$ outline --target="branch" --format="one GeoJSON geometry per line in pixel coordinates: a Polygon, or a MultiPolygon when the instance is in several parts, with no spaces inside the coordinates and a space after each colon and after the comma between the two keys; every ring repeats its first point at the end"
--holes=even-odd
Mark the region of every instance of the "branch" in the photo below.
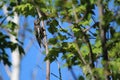
{"type": "Polygon", "coordinates": [[[59,77],[59,80],[62,80],[61,72],[60,63],[59,64],[58,60],[56,60],[58,65],[59,75],[60,79],[59,77]]]}
{"type": "Polygon", "coordinates": [[[77,78],[74,71],[73,72],[73,68],[71,66],[70,71],[74,79],[75,80],[77,80],[77,78]]]}
{"type": "Polygon", "coordinates": [[[95,26],[96,26],[96,22],[94,25],[90,27],[86,30],[87,29],[83,30],[81,28],[82,35],[83,33],[83,38],[82,39],[87,45],[89,49],[89,53],[90,51],[89,56],[89,60],[91,65],[91,69],[92,68],[96,67],[94,65],[94,56],[93,58],[94,55],[92,50],[92,46],[91,45],[88,37],[86,33],[86,31],[95,26]]]}
{"type": "Polygon", "coordinates": [[[60,79],[56,74],[52,73],[50,74],[59,79],[60,79]]]}
{"type": "MultiPolygon", "coordinates": [[[[48,59],[46,62],[46,80],[50,80],[50,61],[48,59]]],[[[44,39],[45,43],[46,55],[48,55],[48,47],[47,36],[46,36],[45,37],[44,39]]],[[[43,24],[41,24],[43,28],[44,29],[45,29],[44,22],[42,19],[41,23],[43,24]]],[[[46,30],[45,32],[44,30],[44,34],[46,35],[46,30]]],[[[39,13],[39,18],[40,16],[40,11],[39,13]]],[[[38,9],[38,8],[37,7],[37,9],[38,9]]]]}
{"type": "Polygon", "coordinates": [[[67,30],[63,29],[59,24],[60,29],[65,32],[70,36],[73,38],[74,36],[70,33],[65,31],[67,30]]]}
{"type": "MultiPolygon", "coordinates": [[[[50,61],[48,60],[46,61],[46,80],[50,80],[50,61]]],[[[47,41],[46,31],[44,31],[44,34],[45,34],[44,41],[45,42],[46,55],[48,55],[48,42],[47,41]]],[[[42,18],[44,16],[37,5],[35,4],[35,2],[34,3],[36,6],[35,6],[36,9],[39,17],[39,18],[42,18]]],[[[45,25],[44,25],[44,21],[43,20],[41,20],[41,25],[43,28],[45,30],[45,25]]],[[[34,0],[33,0],[34,1],[34,0]]]]}
{"type": "Polygon", "coordinates": [[[62,80],[61,72],[60,65],[60,64],[56,58],[56,61],[58,65],[59,77],[55,74],[53,73],[50,74],[52,75],[60,80],[62,80]]]}
{"type": "MultiPolygon", "coordinates": [[[[93,56],[93,52],[92,52],[92,49],[88,38],[87,38],[87,36],[84,31],[81,29],[82,32],[84,34],[84,37],[86,40],[90,51],[90,59],[92,60],[92,65],[94,65],[93,57],[92,56],[93,56]]],[[[84,65],[86,65],[87,66],[87,64],[84,58],[82,57],[82,53],[80,52],[79,46],[77,42],[77,40],[75,40],[75,43],[76,43],[76,47],[79,54],[80,59],[82,60],[83,63],[84,63],[84,65]]],[[[92,71],[91,71],[91,67],[88,65],[88,69],[91,76],[92,76],[92,80],[94,80],[94,77],[93,77],[92,71]]],[[[76,16],[75,16],[75,22],[76,22],[76,24],[78,24],[78,19],[76,18],[76,16]]],[[[77,13],[74,11],[74,15],[77,15],[77,13]]],[[[86,13],[82,19],[82,21],[86,15],[86,13]]],[[[74,6],[74,5],[73,5],[74,6]]],[[[73,8],[74,8],[74,7],[73,8]]],[[[89,30],[89,29],[88,30],[89,30]]]]}
{"type": "Polygon", "coordinates": [[[3,23],[7,18],[8,17],[6,17],[0,22],[0,27],[3,23]]]}
{"type": "MultiPolygon", "coordinates": [[[[105,5],[102,4],[102,0],[98,0],[97,5],[98,5],[99,13],[99,19],[100,21],[99,26],[100,30],[99,28],[100,32],[100,38],[102,46],[102,48],[103,60],[105,60],[105,65],[103,66],[106,72],[110,73],[110,70],[108,68],[109,65],[108,60],[108,53],[106,45],[106,40],[107,42],[106,36],[106,32],[105,27],[106,27],[104,22],[102,21],[104,21],[103,18],[104,14],[103,16],[103,10],[104,12],[103,7],[105,5]]],[[[109,74],[105,74],[106,80],[111,80],[111,78],[109,74]]]]}
{"type": "Polygon", "coordinates": [[[83,57],[81,52],[80,51],[79,46],[77,40],[75,40],[76,48],[79,55],[79,57],[83,64],[86,65],[87,64],[84,58],[83,57]]]}
{"type": "Polygon", "coordinates": [[[100,3],[103,1],[99,0],[98,1],[99,14],[100,16],[99,15],[100,19],[99,27],[100,29],[100,35],[102,46],[103,59],[107,61],[108,61],[108,54],[106,46],[106,37],[105,24],[103,21],[104,21],[103,18],[103,5],[100,3]]]}
{"type": "Polygon", "coordinates": [[[87,35],[85,34],[84,33],[85,41],[89,49],[90,54],[89,55],[91,67],[92,68],[96,67],[94,65],[94,56],[93,58],[94,55],[92,49],[92,47],[89,40],[87,35]]]}
{"type": "Polygon", "coordinates": [[[90,30],[92,28],[96,28],[94,27],[99,26],[99,22],[97,22],[91,26],[90,27],[85,29],[85,30],[82,31],[85,32],[86,32],[90,30]]]}

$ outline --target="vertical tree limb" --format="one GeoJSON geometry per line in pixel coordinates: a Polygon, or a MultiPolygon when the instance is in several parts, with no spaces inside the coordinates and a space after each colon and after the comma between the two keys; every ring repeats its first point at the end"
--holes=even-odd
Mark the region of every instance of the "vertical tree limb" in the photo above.
{"type": "Polygon", "coordinates": [[[82,55],[82,54],[79,49],[79,46],[77,40],[75,40],[76,48],[79,55],[79,57],[83,64],[86,65],[87,64],[85,60],[82,55]]]}
{"type": "Polygon", "coordinates": [[[62,79],[61,71],[60,64],[57,59],[56,59],[58,67],[59,75],[59,80],[63,80],[62,79]]]}
{"type": "Polygon", "coordinates": [[[87,45],[89,49],[89,53],[90,51],[89,56],[90,62],[91,66],[90,64],[91,68],[92,68],[96,67],[94,65],[94,59],[93,55],[94,57],[91,45],[87,35],[83,32],[85,40],[85,42],[87,45]]]}
{"type": "MultiPolygon", "coordinates": [[[[20,56],[19,51],[17,46],[16,48],[12,53],[12,70],[10,75],[10,79],[13,80],[19,80],[20,68],[20,56]]],[[[17,13],[15,11],[14,13],[14,18],[8,17],[6,17],[3,21],[3,23],[6,18],[8,21],[11,21],[17,24],[18,26],[19,24],[19,17],[17,13]]],[[[10,34],[9,33],[10,39],[11,41],[15,43],[17,43],[16,38],[16,37],[10,34]]],[[[7,5],[3,6],[3,10],[6,16],[8,16],[7,6],[5,6],[7,5]]],[[[18,30],[19,29],[15,29],[14,33],[15,31],[17,34],[18,30]]],[[[13,8],[13,10],[14,10],[14,9],[13,8]]]]}
{"type": "Polygon", "coordinates": [[[100,17],[100,21],[99,25],[100,31],[100,35],[102,46],[103,59],[107,61],[108,61],[108,54],[106,46],[106,36],[105,23],[103,21],[103,8],[102,1],[100,0],[98,0],[99,13],[100,17]]]}
{"type": "MultiPolygon", "coordinates": [[[[50,80],[50,61],[48,59],[46,62],[46,80],[50,80]]],[[[45,38],[44,36],[45,47],[46,55],[48,55],[48,44],[47,40],[46,31],[45,32],[44,30],[45,38]]],[[[38,6],[36,6],[36,8],[39,18],[40,18],[44,15],[42,15],[41,11],[40,11],[38,6]]],[[[45,30],[45,27],[44,22],[45,21],[41,20],[41,25],[43,28],[45,30]]]]}
{"type": "MultiPolygon", "coordinates": [[[[109,65],[108,62],[108,53],[106,45],[106,31],[105,26],[106,28],[105,22],[102,21],[104,21],[103,18],[103,6],[105,5],[102,4],[102,0],[98,0],[97,4],[99,9],[99,17],[100,21],[99,26],[100,30],[99,28],[100,32],[100,38],[102,46],[102,48],[103,60],[105,61],[105,65],[103,65],[106,73],[107,71],[109,74],[108,65],[109,65]]],[[[105,74],[106,80],[111,80],[110,76],[107,74],[105,74]]]]}

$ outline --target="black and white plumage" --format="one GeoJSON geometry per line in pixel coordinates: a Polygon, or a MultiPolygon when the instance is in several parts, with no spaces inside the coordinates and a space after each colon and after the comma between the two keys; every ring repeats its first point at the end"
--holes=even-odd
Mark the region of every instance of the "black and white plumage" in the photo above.
{"type": "Polygon", "coordinates": [[[43,27],[40,27],[40,20],[38,19],[34,21],[34,27],[35,35],[40,47],[41,47],[41,45],[42,43],[43,45],[42,40],[44,37],[44,31],[43,27]]]}

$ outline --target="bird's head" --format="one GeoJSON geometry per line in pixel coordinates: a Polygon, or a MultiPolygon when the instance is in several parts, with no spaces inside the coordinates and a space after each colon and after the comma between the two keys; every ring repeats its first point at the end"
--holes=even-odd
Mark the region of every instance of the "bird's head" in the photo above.
{"type": "Polygon", "coordinates": [[[40,25],[40,21],[41,20],[37,19],[34,21],[34,25],[40,25]]]}

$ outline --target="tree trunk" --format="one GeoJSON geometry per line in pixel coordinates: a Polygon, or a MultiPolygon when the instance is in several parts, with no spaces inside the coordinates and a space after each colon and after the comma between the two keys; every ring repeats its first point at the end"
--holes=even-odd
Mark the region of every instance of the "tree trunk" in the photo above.
{"type": "MultiPolygon", "coordinates": [[[[109,74],[108,65],[109,65],[108,62],[108,53],[106,45],[106,28],[105,30],[106,25],[103,19],[104,12],[102,11],[104,11],[103,8],[104,4],[102,4],[102,0],[98,0],[99,16],[100,21],[99,25],[100,31],[100,37],[102,48],[103,59],[105,62],[103,66],[104,66],[105,72],[108,72],[109,74]]],[[[106,80],[111,80],[110,76],[107,74],[105,74],[105,76],[106,80]]]]}
{"type": "MultiPolygon", "coordinates": [[[[20,69],[19,71],[20,67],[20,56],[18,48],[16,46],[16,48],[11,55],[12,55],[12,62],[11,60],[12,66],[12,70],[10,74],[10,79],[13,80],[19,80],[19,75],[20,71],[19,73],[20,69]]],[[[17,13],[15,11],[14,13],[14,18],[8,17],[7,17],[7,21],[11,21],[17,24],[18,26],[19,24],[19,17],[17,13]]],[[[16,37],[11,34],[9,34],[10,38],[10,39],[13,43],[17,43],[16,38],[16,37]]],[[[8,10],[7,12],[7,6],[5,6],[7,5],[3,6],[3,10],[6,16],[7,16],[8,10]]],[[[14,32],[18,33],[18,32],[17,28],[14,32]]],[[[9,75],[9,74],[8,73],[8,75],[9,75]]]]}
{"type": "MultiPolygon", "coordinates": [[[[17,46],[16,49],[13,51],[12,56],[12,67],[11,80],[19,80],[20,66],[20,56],[19,51],[17,46]]],[[[14,20],[18,21],[15,23],[19,25],[19,17],[17,13],[14,13],[14,20]]],[[[11,41],[15,42],[16,43],[18,42],[15,40],[15,36],[10,35],[11,41]]],[[[17,33],[18,31],[19,30],[14,31],[17,33]]]]}

